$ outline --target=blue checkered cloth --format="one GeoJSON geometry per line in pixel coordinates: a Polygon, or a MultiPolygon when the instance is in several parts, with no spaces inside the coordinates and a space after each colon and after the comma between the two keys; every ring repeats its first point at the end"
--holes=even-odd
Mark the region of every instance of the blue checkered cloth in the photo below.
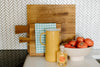
{"type": "MultiPolygon", "coordinates": [[[[41,45],[40,42],[40,35],[41,33],[46,32],[46,29],[52,29],[50,28],[56,29],[56,23],[35,23],[35,36],[36,48],[36,53],[45,53],[45,46],[41,45]]],[[[45,39],[46,35],[42,35],[41,38],[42,43],[44,43],[45,45],[46,37],[45,39]]]]}

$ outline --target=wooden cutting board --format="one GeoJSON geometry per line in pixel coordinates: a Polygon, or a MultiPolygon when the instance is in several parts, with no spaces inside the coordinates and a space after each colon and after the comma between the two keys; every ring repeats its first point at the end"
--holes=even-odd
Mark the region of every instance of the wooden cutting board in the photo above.
{"type": "MultiPolygon", "coordinates": [[[[19,41],[20,43],[24,42],[28,42],[27,48],[28,46],[28,52],[30,56],[44,56],[44,53],[36,53],[36,49],[35,40],[35,24],[34,23],[29,25],[29,30],[28,29],[27,31],[28,26],[19,25],[15,26],[15,30],[16,34],[21,33],[28,33],[28,30],[29,32],[29,37],[19,37],[19,41]]],[[[59,29],[60,29],[60,42],[61,40],[61,24],[56,24],[56,28],[59,29]]]]}
{"type": "Polygon", "coordinates": [[[75,38],[75,5],[27,5],[27,26],[19,26],[19,25],[15,27],[15,32],[16,34],[20,33],[24,33],[27,32],[27,37],[29,38],[25,38],[21,37],[19,38],[20,40],[18,41],[23,42],[28,42],[28,47],[29,45],[28,49],[28,53],[29,51],[30,56],[42,56],[45,54],[36,54],[32,52],[34,52],[35,51],[32,46],[36,45],[34,44],[36,43],[32,41],[36,41],[35,40],[34,36],[30,34],[34,32],[35,31],[31,32],[30,31],[30,30],[34,30],[34,27],[30,27],[35,23],[54,23],[61,24],[61,42],[69,41],[70,40],[75,38]],[[31,50],[31,46],[32,48],[33,50],[31,50]],[[33,38],[34,38],[34,40],[32,39],[33,38]],[[32,53],[33,53],[34,54],[30,54],[32,53]],[[33,44],[35,45],[32,45],[33,44]]]}
{"type": "Polygon", "coordinates": [[[58,23],[62,23],[62,30],[61,33],[62,31],[61,37],[62,35],[62,41],[66,41],[68,39],[73,39],[75,36],[75,5],[27,5],[27,22],[28,24],[35,23],[52,23],[50,22],[58,23]]]}

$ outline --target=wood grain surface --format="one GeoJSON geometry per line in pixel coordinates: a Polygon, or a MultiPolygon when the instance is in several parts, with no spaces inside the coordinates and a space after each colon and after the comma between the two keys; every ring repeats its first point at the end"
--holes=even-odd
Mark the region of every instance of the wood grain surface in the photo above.
{"type": "Polygon", "coordinates": [[[41,23],[55,22],[53,23],[58,22],[56,23],[69,22],[70,20],[71,24],[73,22],[74,24],[75,20],[75,5],[27,5],[27,21],[29,24],[32,23],[40,23],[43,22],[41,23]]]}
{"type": "Polygon", "coordinates": [[[44,53],[40,54],[38,54],[36,53],[35,40],[35,27],[34,23],[57,23],[57,28],[59,28],[61,30],[60,35],[61,35],[60,40],[62,42],[69,41],[75,38],[75,5],[27,5],[27,26],[16,26],[15,28],[15,32],[16,34],[20,33],[24,33],[27,32],[27,38],[20,37],[19,40],[20,38],[20,42],[28,42],[28,51],[30,56],[44,56],[44,53]]]}
{"type": "MultiPolygon", "coordinates": [[[[55,23],[59,24],[60,22],[61,26],[60,25],[61,29],[61,33],[60,31],[61,38],[60,36],[61,41],[60,39],[61,42],[68,41],[75,38],[75,5],[27,5],[27,21],[28,25],[34,23],[55,23]]],[[[34,52],[34,56],[37,56],[35,53],[34,52]]],[[[40,54],[40,55],[38,55],[39,56],[41,55],[42,57],[43,55],[40,54]]],[[[35,49],[35,44],[34,47],[35,49]]]]}
{"type": "Polygon", "coordinates": [[[28,31],[28,26],[24,25],[16,25],[15,28],[15,34],[23,33],[27,33],[28,31]]]}
{"type": "MultiPolygon", "coordinates": [[[[61,31],[62,29],[61,33],[61,37],[64,35],[62,34],[75,34],[75,5],[27,5],[27,22],[28,24],[35,23],[52,23],[50,22],[55,23],[62,23],[62,25],[61,28],[62,26],[61,31]]],[[[63,41],[68,40],[66,39],[70,38],[66,36],[64,39],[64,40],[63,39],[62,37],[62,41],[63,41]]],[[[74,37],[74,35],[73,36],[71,35],[70,37],[74,37]]]]}

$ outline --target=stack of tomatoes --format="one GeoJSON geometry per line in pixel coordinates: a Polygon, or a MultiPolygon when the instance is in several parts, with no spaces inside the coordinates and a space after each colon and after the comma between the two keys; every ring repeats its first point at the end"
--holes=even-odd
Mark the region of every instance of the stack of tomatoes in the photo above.
{"type": "Polygon", "coordinates": [[[86,38],[86,39],[82,37],[77,37],[77,39],[75,40],[70,41],[69,43],[65,43],[64,46],[64,47],[69,48],[85,48],[92,47],[94,44],[93,40],[89,39],[91,38],[86,38]]]}

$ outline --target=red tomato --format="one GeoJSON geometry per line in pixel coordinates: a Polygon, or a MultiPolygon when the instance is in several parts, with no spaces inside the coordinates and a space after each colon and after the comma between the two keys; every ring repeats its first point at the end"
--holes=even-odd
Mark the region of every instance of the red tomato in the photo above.
{"type": "Polygon", "coordinates": [[[65,45],[64,43],[64,47],[71,47],[71,45],[66,43],[65,45]]]}
{"type": "Polygon", "coordinates": [[[87,38],[86,37],[85,42],[88,46],[93,46],[94,44],[94,43],[91,39],[87,38]]]}
{"type": "Polygon", "coordinates": [[[76,47],[69,45],[71,44],[65,44],[64,47],[69,48],[74,48],[76,47]]]}
{"type": "Polygon", "coordinates": [[[72,46],[71,46],[68,48],[77,48],[72,46]]]}
{"type": "Polygon", "coordinates": [[[78,48],[87,48],[89,46],[84,42],[79,42],[77,45],[78,48]]]}
{"type": "Polygon", "coordinates": [[[70,45],[75,47],[76,45],[76,41],[74,40],[69,42],[70,45]]]}
{"type": "Polygon", "coordinates": [[[84,40],[84,38],[82,37],[77,37],[77,41],[79,42],[83,42],[84,40]]]}

